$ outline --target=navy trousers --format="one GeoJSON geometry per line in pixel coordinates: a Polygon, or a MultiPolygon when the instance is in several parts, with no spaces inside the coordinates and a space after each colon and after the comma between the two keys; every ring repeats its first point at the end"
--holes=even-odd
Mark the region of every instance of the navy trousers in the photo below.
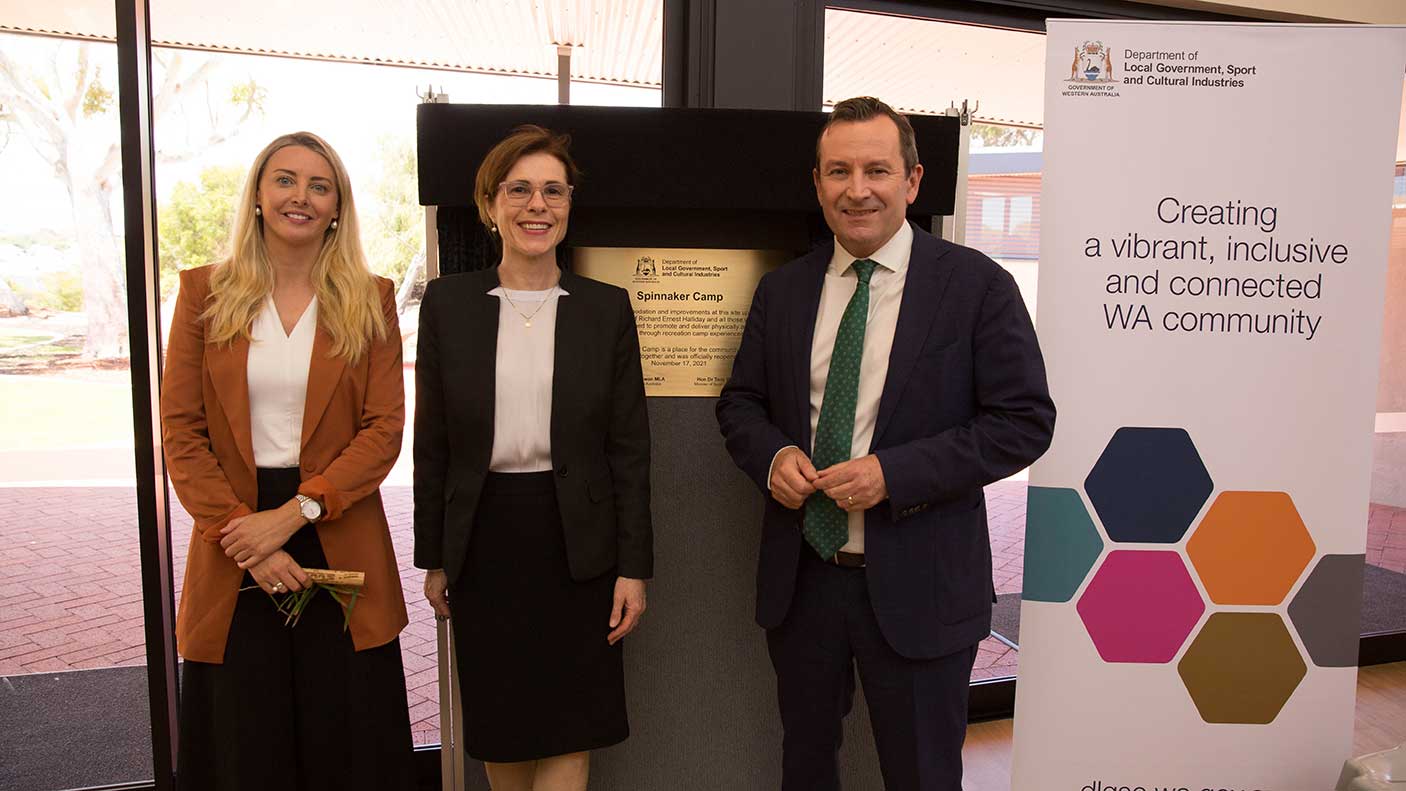
{"type": "Polygon", "coordinates": [[[856,667],[867,703],[886,791],[960,791],[962,774],[961,751],[966,729],[969,680],[976,653],[976,645],[934,659],[912,660],[897,654],[884,639],[870,605],[865,570],[842,568],[822,561],[804,545],[795,594],[785,622],[767,632],[769,651],[777,677],[779,707],[783,726],[783,791],[839,791],[838,753],[842,740],[842,721],[852,708],[856,667]]]}

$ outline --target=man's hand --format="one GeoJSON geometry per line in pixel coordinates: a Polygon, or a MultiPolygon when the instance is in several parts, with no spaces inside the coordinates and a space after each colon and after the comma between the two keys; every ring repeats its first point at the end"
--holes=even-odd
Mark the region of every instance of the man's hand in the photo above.
{"type": "Polygon", "coordinates": [[[424,596],[431,606],[435,614],[436,620],[445,621],[449,620],[451,613],[448,602],[447,587],[447,575],[443,569],[427,570],[424,580],[424,596]]]}
{"type": "Polygon", "coordinates": [[[808,497],[816,491],[817,472],[807,455],[796,446],[782,449],[773,461],[769,486],[772,496],[785,507],[792,509],[800,509],[808,497]]]}
{"type": "Polygon", "coordinates": [[[813,479],[814,488],[822,491],[843,510],[849,512],[866,510],[887,499],[888,493],[882,467],[876,455],[872,454],[836,464],[820,471],[818,477],[813,479]]]}

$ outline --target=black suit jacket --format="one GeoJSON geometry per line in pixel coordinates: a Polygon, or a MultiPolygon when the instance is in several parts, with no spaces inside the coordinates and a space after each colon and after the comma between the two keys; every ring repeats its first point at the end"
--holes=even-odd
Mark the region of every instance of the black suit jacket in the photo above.
{"type": "MultiPolygon", "coordinates": [[[[621,576],[644,579],[652,576],[653,564],[649,482],[650,442],[636,324],[626,291],[564,271],[559,285],[569,293],[559,299],[556,318],[550,437],[552,461],[571,574],[576,581],[590,579],[613,569],[621,576]]],[[[489,466],[493,444],[499,298],[486,293],[499,284],[497,269],[439,277],[429,283],[421,305],[417,351],[414,459],[415,566],[428,569],[444,568],[452,585],[463,568],[479,498],[489,466]]]]}
{"type": "MultiPolygon", "coordinates": [[[[1055,414],[1034,329],[1012,276],[978,251],[952,244],[915,228],[910,262],[871,446],[882,465],[890,499],[865,512],[866,575],[875,614],[886,640],[899,654],[912,658],[938,657],[983,639],[989,632],[993,585],[983,486],[1022,469],[1044,453],[1051,439],[1055,414]]],[[[790,607],[802,542],[802,511],[787,509],[768,495],[768,471],[776,451],[790,444],[810,450],[810,352],[824,275],[833,253],[833,241],[763,277],[756,291],[732,374],[717,403],[717,415],[727,448],[738,465],[766,494],[757,585],[757,623],[769,629],[782,623],[790,607]]]]}

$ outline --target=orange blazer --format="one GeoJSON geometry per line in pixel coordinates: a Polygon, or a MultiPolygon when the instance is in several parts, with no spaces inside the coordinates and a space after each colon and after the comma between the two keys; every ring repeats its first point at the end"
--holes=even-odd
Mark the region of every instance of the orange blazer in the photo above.
{"type": "MultiPolygon", "coordinates": [[[[220,531],[231,519],[254,512],[258,497],[250,421],[247,371],[248,339],[240,338],[225,346],[207,342],[201,314],[207,303],[211,266],[180,272],[180,289],[170,331],[161,394],[164,451],[171,481],[180,501],[194,521],[177,623],[177,647],[184,659],[221,664],[243,572],[219,545],[220,531]]],[[[354,365],[328,355],[333,340],[319,324],[313,346],[301,438],[299,492],[321,500],[326,515],[315,527],[331,568],[364,572],[367,580],[351,617],[350,632],[356,651],[383,645],[394,639],[408,622],[397,563],[378,487],[393,465],[400,450],[404,418],[403,364],[393,285],[388,279],[377,279],[388,328],[387,338],[374,343],[354,365]]]]}

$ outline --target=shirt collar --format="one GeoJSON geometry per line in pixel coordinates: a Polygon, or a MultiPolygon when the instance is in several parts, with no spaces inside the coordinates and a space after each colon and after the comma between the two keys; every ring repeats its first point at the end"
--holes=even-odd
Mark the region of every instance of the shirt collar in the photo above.
{"type": "MultiPolygon", "coordinates": [[[[911,226],[906,220],[885,244],[868,257],[884,269],[894,273],[905,272],[910,260],[914,235],[911,226]]],[[[828,273],[833,276],[843,275],[857,258],[846,250],[836,238],[828,273]]]]}
{"type": "MultiPolygon", "coordinates": [[[[563,288],[559,284],[542,292],[523,292],[526,293],[542,293],[544,299],[549,298],[554,295],[557,296],[568,296],[571,294],[563,288]]],[[[503,296],[507,289],[499,284],[485,293],[494,296],[503,296]]]]}

